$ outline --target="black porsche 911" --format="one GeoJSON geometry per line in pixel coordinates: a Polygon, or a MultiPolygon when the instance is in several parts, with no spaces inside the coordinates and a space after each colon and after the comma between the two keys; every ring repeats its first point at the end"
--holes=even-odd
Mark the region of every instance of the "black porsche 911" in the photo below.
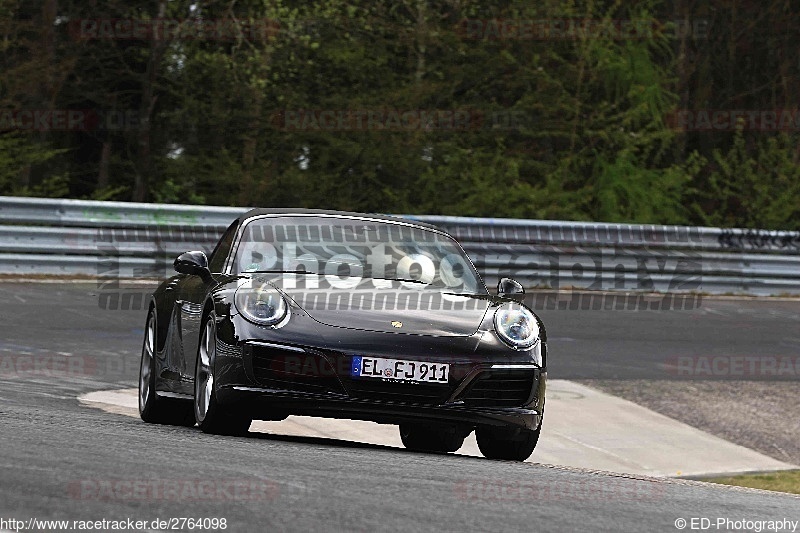
{"type": "Polygon", "coordinates": [[[490,294],[465,252],[451,236],[433,226],[392,217],[320,210],[253,209],[233,222],[224,233],[209,258],[201,251],[183,253],[173,263],[178,274],[166,280],[154,292],[147,316],[140,371],[139,410],[145,422],[199,426],[204,432],[229,435],[245,434],[253,420],[281,420],[293,414],[398,424],[402,441],[409,450],[455,452],[474,429],[481,453],[488,458],[523,460],[531,455],[538,440],[544,411],[546,372],[546,334],[540,319],[523,303],[524,289],[512,279],[501,279],[496,296],[490,294]]]}

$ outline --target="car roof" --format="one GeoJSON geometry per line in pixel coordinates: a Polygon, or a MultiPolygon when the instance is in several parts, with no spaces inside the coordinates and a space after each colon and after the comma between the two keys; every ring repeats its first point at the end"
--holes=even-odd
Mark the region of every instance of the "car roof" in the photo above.
{"type": "Polygon", "coordinates": [[[408,224],[445,233],[444,230],[434,225],[410,219],[386,215],[331,210],[311,209],[283,208],[255,208],[245,213],[238,218],[240,223],[252,218],[267,215],[279,215],[286,216],[299,215],[303,216],[312,215],[336,216],[345,217],[361,217],[381,221],[408,224]]]}

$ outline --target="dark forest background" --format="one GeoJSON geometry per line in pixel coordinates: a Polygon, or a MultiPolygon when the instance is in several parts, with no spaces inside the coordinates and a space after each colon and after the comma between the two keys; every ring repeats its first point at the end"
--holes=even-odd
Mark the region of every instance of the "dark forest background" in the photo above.
{"type": "Polygon", "coordinates": [[[499,1],[445,0],[346,1],[188,0],[0,0],[0,194],[202,204],[316,207],[363,211],[800,229],[800,114],[800,5],[790,0],[499,1]],[[420,125],[395,119],[422,113],[435,118],[420,125]],[[59,122],[69,110],[80,113],[80,125],[59,122]],[[380,117],[355,126],[354,115],[380,117]],[[324,116],[349,117],[350,122],[325,121],[324,116]],[[136,22],[150,33],[133,35],[136,22]]]}

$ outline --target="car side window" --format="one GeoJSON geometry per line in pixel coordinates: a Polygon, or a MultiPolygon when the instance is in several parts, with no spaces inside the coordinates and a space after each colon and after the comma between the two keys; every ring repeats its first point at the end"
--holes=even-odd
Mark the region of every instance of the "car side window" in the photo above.
{"type": "Polygon", "coordinates": [[[209,269],[214,273],[221,273],[231,249],[236,232],[238,228],[238,221],[234,221],[225,232],[212,253],[209,263],[209,269]]]}

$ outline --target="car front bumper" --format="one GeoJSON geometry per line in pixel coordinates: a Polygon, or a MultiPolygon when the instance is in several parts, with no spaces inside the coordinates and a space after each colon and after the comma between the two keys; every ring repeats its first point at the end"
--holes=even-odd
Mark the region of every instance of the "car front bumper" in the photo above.
{"type": "MultiPolygon", "coordinates": [[[[544,403],[526,408],[496,407],[472,407],[457,403],[438,405],[425,405],[356,398],[330,394],[325,395],[305,392],[237,385],[220,385],[217,390],[217,396],[220,403],[238,411],[246,411],[253,419],[281,419],[288,415],[318,416],[331,418],[365,420],[389,424],[408,422],[448,423],[474,427],[479,425],[531,429],[538,428],[542,419],[544,403]]],[[[546,373],[541,373],[537,383],[539,393],[544,394],[546,373]]]]}
{"type": "Polygon", "coordinates": [[[545,345],[541,343],[529,352],[510,352],[505,346],[496,346],[478,338],[458,341],[445,339],[426,350],[404,350],[403,345],[387,346],[369,344],[355,332],[335,349],[310,343],[298,343],[294,335],[289,343],[277,336],[266,341],[247,324],[240,323],[233,328],[219,327],[215,366],[215,386],[218,401],[233,411],[240,411],[257,420],[279,420],[288,415],[300,415],[363,420],[392,424],[411,422],[456,424],[465,427],[490,426],[527,429],[537,429],[541,422],[545,403],[546,369],[535,362],[544,360],[545,345]],[[448,384],[419,384],[374,378],[359,378],[351,375],[352,358],[358,355],[450,364],[450,374],[448,384]]]}

